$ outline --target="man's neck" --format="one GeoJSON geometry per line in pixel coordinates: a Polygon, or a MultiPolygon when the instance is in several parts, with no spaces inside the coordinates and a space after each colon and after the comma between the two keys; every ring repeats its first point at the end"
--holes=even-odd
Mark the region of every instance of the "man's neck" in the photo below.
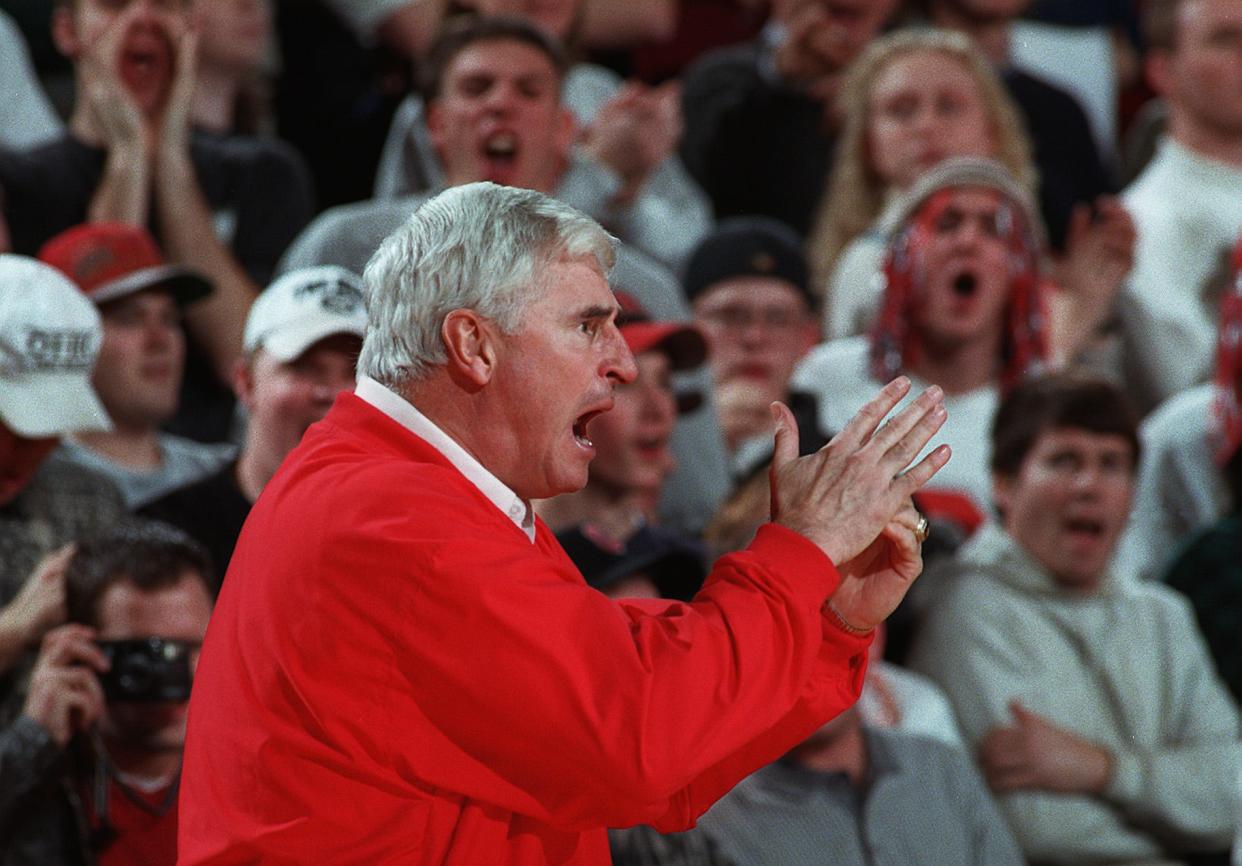
{"type": "Polygon", "coordinates": [[[247,441],[238,458],[235,473],[235,478],[244,497],[252,503],[256,501],[263,489],[279,467],[284,455],[267,454],[262,447],[247,441]]]}
{"type": "Polygon", "coordinates": [[[536,512],[554,533],[585,523],[591,523],[611,539],[618,542],[628,539],[643,521],[646,501],[652,497],[642,495],[634,491],[623,491],[607,489],[600,485],[589,484],[582,490],[539,501],[536,505],[536,512]]]}
{"type": "Polygon", "coordinates": [[[923,381],[938,385],[949,395],[963,394],[984,386],[995,380],[999,371],[1000,342],[999,337],[994,340],[981,339],[949,345],[924,345],[914,361],[908,363],[908,371],[923,381]]]}
{"type": "Polygon", "coordinates": [[[163,463],[158,430],[146,427],[125,427],[118,424],[113,431],[104,433],[82,433],[75,436],[75,441],[104,458],[126,469],[141,471],[157,470],[163,463]]]}
{"type": "Polygon", "coordinates": [[[1242,134],[1232,131],[1219,131],[1204,124],[1195,122],[1184,112],[1171,105],[1169,120],[1169,135],[1176,142],[1199,156],[1237,168],[1242,169],[1242,134]]]}
{"type": "Polygon", "coordinates": [[[148,750],[109,740],[104,740],[110,762],[117,772],[127,777],[133,782],[152,785],[171,783],[181,765],[182,753],[176,749],[148,750]]]}
{"type": "Polygon", "coordinates": [[[997,66],[1003,66],[1007,64],[1009,56],[1009,37],[1010,21],[1003,19],[982,20],[965,14],[942,3],[933,5],[929,15],[932,23],[938,27],[954,30],[965,33],[978,45],[990,62],[997,66]]]}

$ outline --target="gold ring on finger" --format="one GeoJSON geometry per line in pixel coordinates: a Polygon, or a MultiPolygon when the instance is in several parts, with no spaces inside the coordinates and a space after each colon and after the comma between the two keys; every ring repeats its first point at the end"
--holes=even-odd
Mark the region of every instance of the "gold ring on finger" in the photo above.
{"type": "Polygon", "coordinates": [[[930,524],[926,517],[920,514],[918,521],[914,530],[914,534],[917,542],[921,545],[926,541],[930,534],[930,524]]]}

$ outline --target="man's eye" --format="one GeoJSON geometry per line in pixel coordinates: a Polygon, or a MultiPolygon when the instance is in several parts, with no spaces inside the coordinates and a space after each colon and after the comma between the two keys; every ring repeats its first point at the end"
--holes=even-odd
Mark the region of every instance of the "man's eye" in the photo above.
{"type": "Polygon", "coordinates": [[[1068,453],[1058,453],[1049,457],[1047,462],[1049,466],[1057,470],[1062,471],[1074,470],[1078,467],[1079,461],[1075,455],[1068,453]]]}
{"type": "Polygon", "coordinates": [[[904,120],[908,119],[914,115],[917,109],[917,100],[907,97],[890,101],[884,108],[882,113],[893,119],[900,120],[904,120]]]}
{"type": "Polygon", "coordinates": [[[945,233],[955,231],[962,223],[962,217],[960,213],[953,211],[946,211],[936,222],[936,229],[940,232],[945,233]]]}

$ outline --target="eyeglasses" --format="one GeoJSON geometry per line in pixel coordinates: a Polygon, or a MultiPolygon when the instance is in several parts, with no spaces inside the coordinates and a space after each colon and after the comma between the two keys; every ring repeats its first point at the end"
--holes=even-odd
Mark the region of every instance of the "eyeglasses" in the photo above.
{"type": "Polygon", "coordinates": [[[724,330],[741,331],[760,324],[770,331],[786,331],[805,322],[807,316],[800,310],[778,307],[755,308],[737,305],[730,305],[702,312],[701,317],[709,323],[724,330]]]}

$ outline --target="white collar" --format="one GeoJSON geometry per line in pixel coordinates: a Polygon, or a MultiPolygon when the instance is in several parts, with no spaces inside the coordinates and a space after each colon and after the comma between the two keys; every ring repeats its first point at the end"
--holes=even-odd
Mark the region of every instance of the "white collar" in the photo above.
{"type": "Polygon", "coordinates": [[[384,385],[364,375],[359,375],[355,392],[358,397],[397,422],[437,450],[469,481],[520,528],[533,543],[535,538],[534,514],[529,502],[522,499],[495,476],[472,455],[408,401],[384,385]]]}

